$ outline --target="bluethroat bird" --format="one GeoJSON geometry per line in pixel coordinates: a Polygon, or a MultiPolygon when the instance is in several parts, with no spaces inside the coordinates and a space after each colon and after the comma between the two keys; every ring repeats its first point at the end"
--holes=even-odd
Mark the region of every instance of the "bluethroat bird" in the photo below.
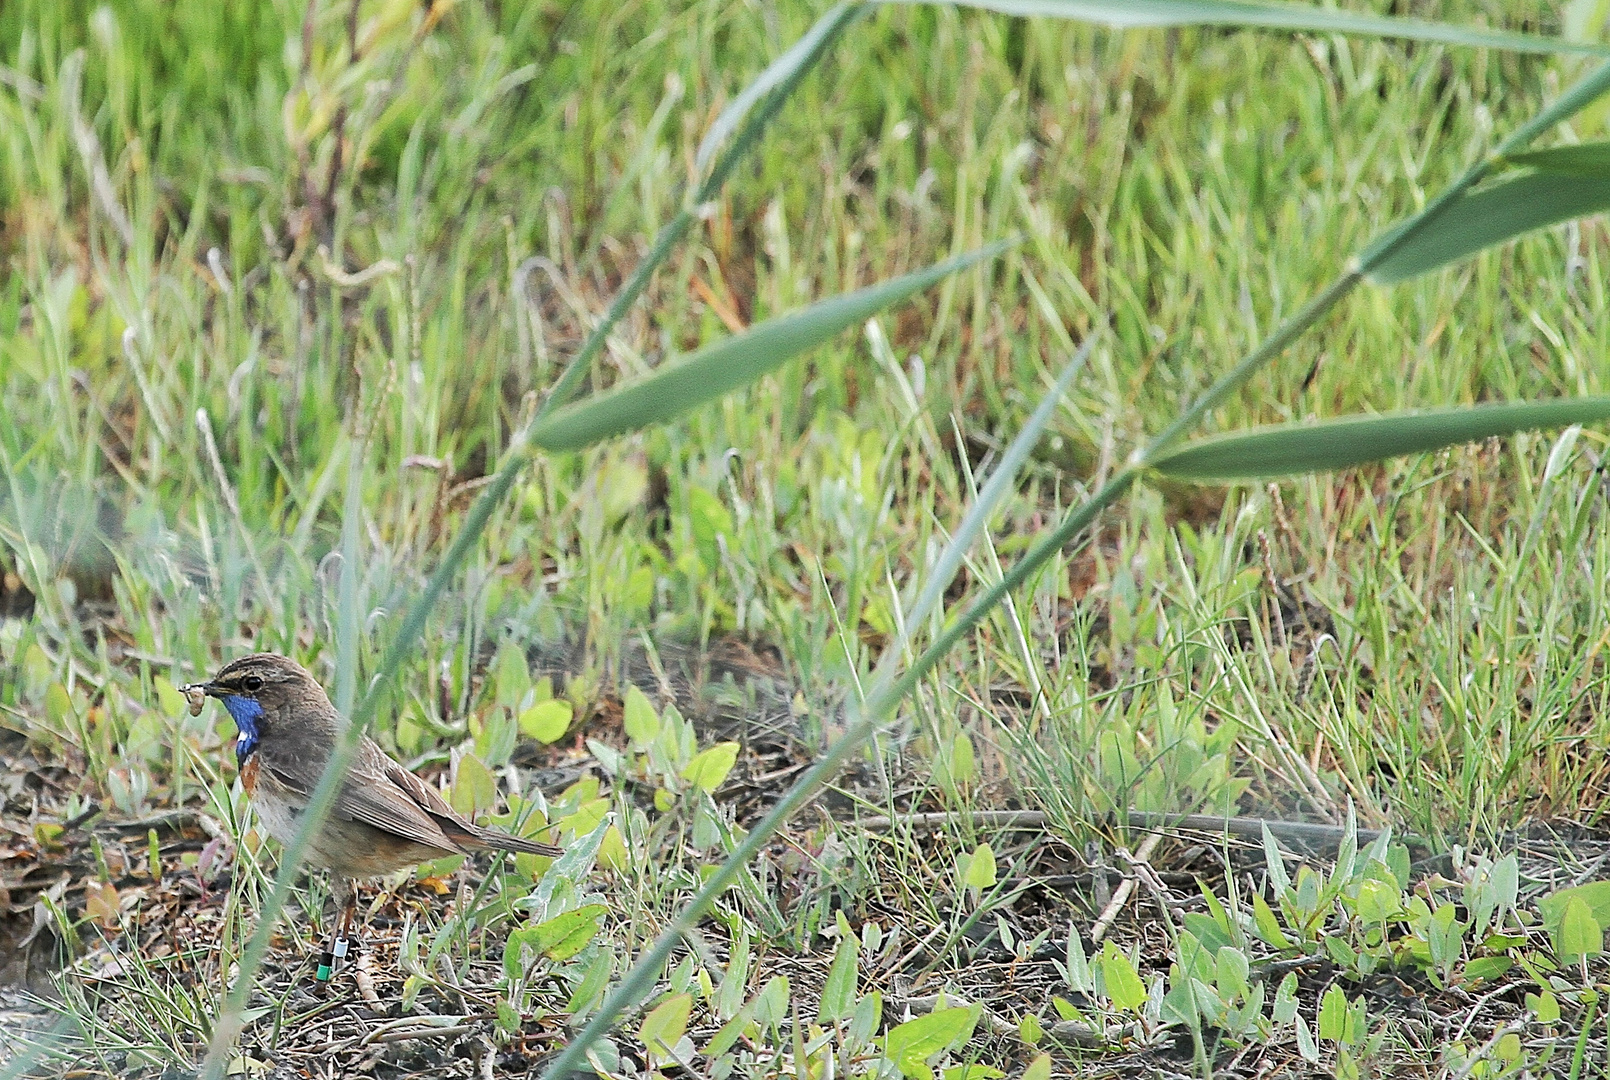
{"type": "MultiPolygon", "coordinates": [[[[369,736],[362,737],[328,817],[306,847],[307,864],[329,870],[338,916],[335,933],[321,959],[315,982],[322,991],[345,952],[357,902],[352,879],[378,877],[434,858],[490,850],[558,856],[563,849],[475,825],[453,809],[438,792],[391,759],[369,736]]],[[[289,843],[298,831],[302,815],[336,745],[343,721],[321,686],[303,667],[282,655],[264,653],[244,656],[227,664],[209,681],[183,687],[196,714],[206,695],[220,699],[239,730],[236,752],[242,782],[261,824],[280,842],[289,843]]]]}

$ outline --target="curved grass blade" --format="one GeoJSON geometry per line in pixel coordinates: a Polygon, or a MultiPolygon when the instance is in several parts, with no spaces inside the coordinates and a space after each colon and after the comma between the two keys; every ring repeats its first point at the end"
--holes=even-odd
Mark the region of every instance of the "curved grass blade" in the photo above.
{"type": "MultiPolygon", "coordinates": [[[[1392,284],[1432,271],[1466,256],[1514,238],[1529,231],[1610,209],[1610,170],[1587,175],[1556,171],[1535,171],[1508,178],[1461,196],[1409,243],[1400,244],[1395,252],[1377,260],[1368,276],[1376,284],[1392,284]]],[[[1377,244],[1394,239],[1391,232],[1377,244]]]]}
{"type": "Polygon", "coordinates": [[[1505,160],[1510,164],[1568,176],[1610,178],[1610,141],[1598,141],[1509,155],[1505,160]]]}
{"type": "Polygon", "coordinates": [[[1151,460],[1150,467],[1173,478],[1197,481],[1228,481],[1333,470],[1517,432],[1610,420],[1610,397],[1581,397],[1547,401],[1491,405],[1377,416],[1353,416],[1313,424],[1272,426],[1200,440],[1151,460]]]}
{"type": "Polygon", "coordinates": [[[910,274],[814,304],[802,310],[769,320],[746,332],[713,344],[644,378],[564,408],[533,424],[526,437],[532,445],[553,451],[578,450],[606,438],[672,419],[729,391],[748,384],[798,354],[824,342],[889,305],[929,287],[946,276],[1002,253],[1013,241],[1002,241],[910,274]]]}
{"type": "MultiPolygon", "coordinates": [[[[1367,15],[1307,5],[1271,2],[1264,0],[956,0],[963,5],[1018,16],[1047,16],[1099,23],[1119,29],[1180,26],[1215,26],[1363,35],[1535,53],[1569,53],[1610,56],[1610,46],[1518,33],[1480,29],[1417,19],[1367,15]]],[[[880,0],[885,3],[910,3],[918,0],[880,0]]]]}

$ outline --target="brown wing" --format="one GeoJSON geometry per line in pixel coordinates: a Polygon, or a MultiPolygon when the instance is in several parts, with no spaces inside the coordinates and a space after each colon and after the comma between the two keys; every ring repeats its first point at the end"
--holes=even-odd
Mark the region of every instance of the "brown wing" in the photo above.
{"type": "Polygon", "coordinates": [[[563,851],[558,847],[480,827],[465,819],[442,798],[438,791],[390,759],[386,757],[387,775],[393,783],[410,795],[450,840],[461,847],[480,848],[489,847],[505,850],[558,857],[563,851]]]}
{"type": "Polygon", "coordinates": [[[443,811],[450,816],[456,816],[450,807],[425,784],[392,760],[371,740],[365,737],[333,810],[336,815],[359,821],[408,839],[453,853],[467,853],[467,847],[455,838],[448,822],[441,821],[443,811]]]}
{"type": "MultiPolygon", "coordinates": [[[[336,817],[358,821],[394,835],[450,853],[465,854],[474,849],[488,847],[554,856],[562,853],[559,848],[481,828],[465,820],[431,787],[390,758],[378,745],[365,736],[331,812],[336,817]]],[[[276,776],[306,799],[309,790],[276,771],[276,776]]]]}

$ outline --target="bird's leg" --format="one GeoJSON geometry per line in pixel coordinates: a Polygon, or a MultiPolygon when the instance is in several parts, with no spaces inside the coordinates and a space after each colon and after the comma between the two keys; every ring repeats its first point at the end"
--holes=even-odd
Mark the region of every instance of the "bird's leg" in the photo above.
{"type": "Polygon", "coordinates": [[[337,965],[347,954],[349,946],[349,936],[357,905],[357,894],[350,879],[342,875],[332,875],[332,891],[337,910],[337,924],[329,945],[323,952],[316,975],[316,981],[321,991],[326,987],[337,965]]]}

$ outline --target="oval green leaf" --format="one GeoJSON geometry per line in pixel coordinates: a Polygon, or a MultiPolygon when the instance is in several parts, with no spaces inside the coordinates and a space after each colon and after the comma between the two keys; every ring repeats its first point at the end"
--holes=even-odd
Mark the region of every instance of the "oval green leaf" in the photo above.
{"type": "Polygon", "coordinates": [[[644,748],[658,736],[661,726],[661,721],[652,704],[639,687],[629,684],[625,690],[624,711],[624,730],[632,745],[638,748],[644,748]]]}
{"type": "Polygon", "coordinates": [[[1200,440],[1164,454],[1150,463],[1157,471],[1175,478],[1208,482],[1247,479],[1342,469],[1370,462],[1523,431],[1610,420],[1610,397],[1582,397],[1535,402],[1478,406],[1444,410],[1344,418],[1303,425],[1277,425],[1200,440]]]}
{"type": "Polygon", "coordinates": [[[645,1018],[639,1030],[639,1037],[644,1046],[654,1055],[661,1055],[672,1049],[685,1033],[692,1008],[692,994],[680,993],[670,997],[654,1008],[645,1018]]]}
{"type": "Polygon", "coordinates": [[[550,744],[558,740],[569,730],[573,717],[573,709],[568,701],[550,698],[539,702],[520,713],[518,720],[519,729],[521,733],[544,744],[550,744]]]}
{"type": "Polygon", "coordinates": [[[449,800],[454,809],[467,816],[472,816],[493,806],[496,800],[496,782],[487,766],[475,754],[465,754],[459,760],[451,787],[449,800]]]}
{"type": "Polygon", "coordinates": [[[839,943],[827,978],[820,995],[818,1017],[819,1023],[830,1024],[850,1016],[857,1002],[859,941],[851,934],[845,936],[839,943]]]}
{"type": "Polygon", "coordinates": [[[713,793],[724,781],[735,763],[739,745],[735,742],[721,742],[713,745],[696,755],[681,772],[682,778],[708,793],[713,793]]]}
{"type": "Polygon", "coordinates": [[[1127,956],[1109,941],[1105,944],[1099,959],[1108,997],[1117,1009],[1129,1011],[1138,1011],[1147,1000],[1146,987],[1127,956]]]}
{"type": "Polygon", "coordinates": [[[928,1059],[970,1038],[979,1014],[974,1007],[963,1006],[938,1009],[892,1028],[886,1037],[885,1053],[909,1080],[931,1080],[933,1074],[927,1063],[928,1059]]]}

